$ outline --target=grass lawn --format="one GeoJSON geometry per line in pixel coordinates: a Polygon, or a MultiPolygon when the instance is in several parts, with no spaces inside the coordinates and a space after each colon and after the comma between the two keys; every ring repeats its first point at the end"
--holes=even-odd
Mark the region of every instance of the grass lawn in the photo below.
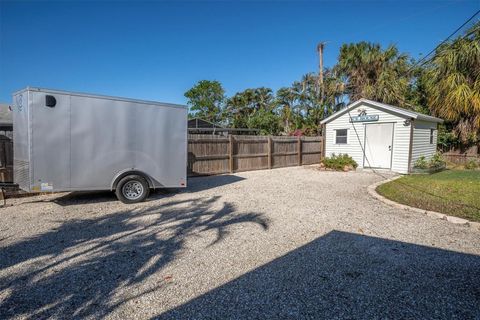
{"type": "Polygon", "coordinates": [[[480,221],[480,171],[464,170],[446,170],[441,172],[429,175],[413,175],[405,176],[394,181],[382,185],[377,188],[377,192],[389,199],[403,204],[428,210],[440,212],[450,215],[468,219],[472,221],[480,221]]]}

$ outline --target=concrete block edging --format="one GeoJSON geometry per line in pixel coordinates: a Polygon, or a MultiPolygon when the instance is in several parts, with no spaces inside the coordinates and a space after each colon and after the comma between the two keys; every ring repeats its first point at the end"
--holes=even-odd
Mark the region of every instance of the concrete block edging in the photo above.
{"type": "Polygon", "coordinates": [[[392,178],[380,181],[369,186],[367,188],[368,193],[373,197],[382,202],[393,207],[418,213],[424,214],[430,217],[445,220],[451,223],[453,223],[473,227],[480,231],[480,223],[471,221],[465,219],[447,215],[443,213],[422,209],[405,205],[391,200],[377,193],[376,188],[381,185],[390,182],[403,177],[400,175],[392,178]]]}

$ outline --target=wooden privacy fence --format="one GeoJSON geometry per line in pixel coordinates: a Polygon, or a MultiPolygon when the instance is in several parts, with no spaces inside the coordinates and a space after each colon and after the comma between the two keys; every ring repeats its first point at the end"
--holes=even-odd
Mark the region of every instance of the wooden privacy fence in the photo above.
{"type": "MultiPolygon", "coordinates": [[[[188,136],[188,158],[187,171],[189,175],[206,175],[274,168],[313,164],[319,163],[322,155],[322,137],[296,137],[274,136],[229,136],[199,135],[193,134],[188,136]]],[[[0,134],[0,182],[13,182],[13,141],[0,134]]]]}
{"type": "Polygon", "coordinates": [[[449,153],[443,153],[442,155],[444,159],[448,162],[454,163],[455,164],[464,165],[473,160],[477,162],[478,163],[480,163],[480,155],[467,154],[449,153]]]}
{"type": "Polygon", "coordinates": [[[0,182],[13,182],[13,141],[9,138],[4,135],[0,135],[0,182]]]}
{"type": "Polygon", "coordinates": [[[472,145],[465,145],[457,144],[449,147],[439,146],[438,149],[442,154],[445,160],[452,163],[460,165],[464,165],[473,160],[480,164],[480,143],[472,145]]]}
{"type": "Polygon", "coordinates": [[[322,156],[322,146],[323,142],[322,137],[296,137],[274,136],[234,136],[230,135],[229,137],[209,135],[188,135],[188,175],[199,175],[218,174],[245,171],[314,164],[319,163],[322,156]]]}

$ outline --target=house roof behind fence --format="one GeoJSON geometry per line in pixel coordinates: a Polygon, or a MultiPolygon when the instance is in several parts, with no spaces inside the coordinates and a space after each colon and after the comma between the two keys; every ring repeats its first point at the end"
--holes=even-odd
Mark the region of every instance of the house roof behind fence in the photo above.
{"type": "Polygon", "coordinates": [[[13,122],[12,113],[9,108],[9,106],[8,104],[0,103],[0,125],[13,125],[13,122]]]}

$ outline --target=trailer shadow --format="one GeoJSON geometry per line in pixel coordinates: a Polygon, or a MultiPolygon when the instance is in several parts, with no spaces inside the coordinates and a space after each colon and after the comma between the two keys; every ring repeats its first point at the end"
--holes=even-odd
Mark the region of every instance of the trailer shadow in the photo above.
{"type": "MultiPolygon", "coordinates": [[[[244,178],[233,175],[219,175],[215,176],[206,176],[188,177],[188,185],[186,189],[174,188],[164,188],[153,190],[152,189],[149,196],[146,201],[152,201],[173,196],[178,193],[184,192],[189,193],[193,193],[223,186],[245,180],[244,178]]],[[[59,205],[65,206],[94,203],[99,203],[117,201],[118,200],[114,192],[110,191],[78,191],[76,192],[71,192],[67,194],[51,200],[36,200],[39,202],[53,202],[59,205]]]]}
{"type": "MultiPolygon", "coordinates": [[[[183,251],[187,240],[208,233],[215,235],[214,239],[208,246],[221,242],[229,233],[230,227],[237,224],[252,223],[259,226],[259,231],[268,229],[269,221],[260,213],[237,213],[235,206],[227,202],[221,202],[221,197],[210,197],[167,202],[130,211],[123,211],[97,217],[73,220],[62,223],[59,227],[48,232],[2,248],[0,252],[0,270],[4,271],[8,268],[15,267],[11,271],[0,276],[0,319],[9,319],[17,317],[36,318],[101,318],[126,301],[115,301],[117,289],[134,286],[157,274],[183,251]]],[[[157,281],[159,288],[165,284],[157,281]]],[[[147,292],[139,292],[137,297],[147,292]]]]}
{"type": "Polygon", "coordinates": [[[116,197],[114,192],[110,191],[78,191],[74,192],[71,192],[65,195],[59,197],[52,200],[51,201],[59,205],[64,206],[83,204],[92,203],[97,203],[117,201],[119,200],[116,197]]]}
{"type": "Polygon", "coordinates": [[[362,319],[480,319],[480,256],[466,254],[334,230],[325,235],[225,284],[156,317],[157,319],[362,319]]]}
{"type": "Polygon", "coordinates": [[[188,177],[188,184],[186,192],[197,192],[206,190],[216,188],[235,183],[245,180],[245,178],[234,175],[228,174],[221,175],[204,176],[188,177]]]}
{"type": "MultiPolygon", "coordinates": [[[[87,204],[112,202],[119,201],[114,192],[112,191],[78,191],[74,192],[71,192],[67,194],[51,200],[40,200],[41,203],[46,201],[53,202],[59,205],[64,206],[87,204]]],[[[179,189],[159,189],[155,190],[151,190],[149,197],[143,202],[155,201],[156,200],[173,196],[179,192],[179,189]]]]}

